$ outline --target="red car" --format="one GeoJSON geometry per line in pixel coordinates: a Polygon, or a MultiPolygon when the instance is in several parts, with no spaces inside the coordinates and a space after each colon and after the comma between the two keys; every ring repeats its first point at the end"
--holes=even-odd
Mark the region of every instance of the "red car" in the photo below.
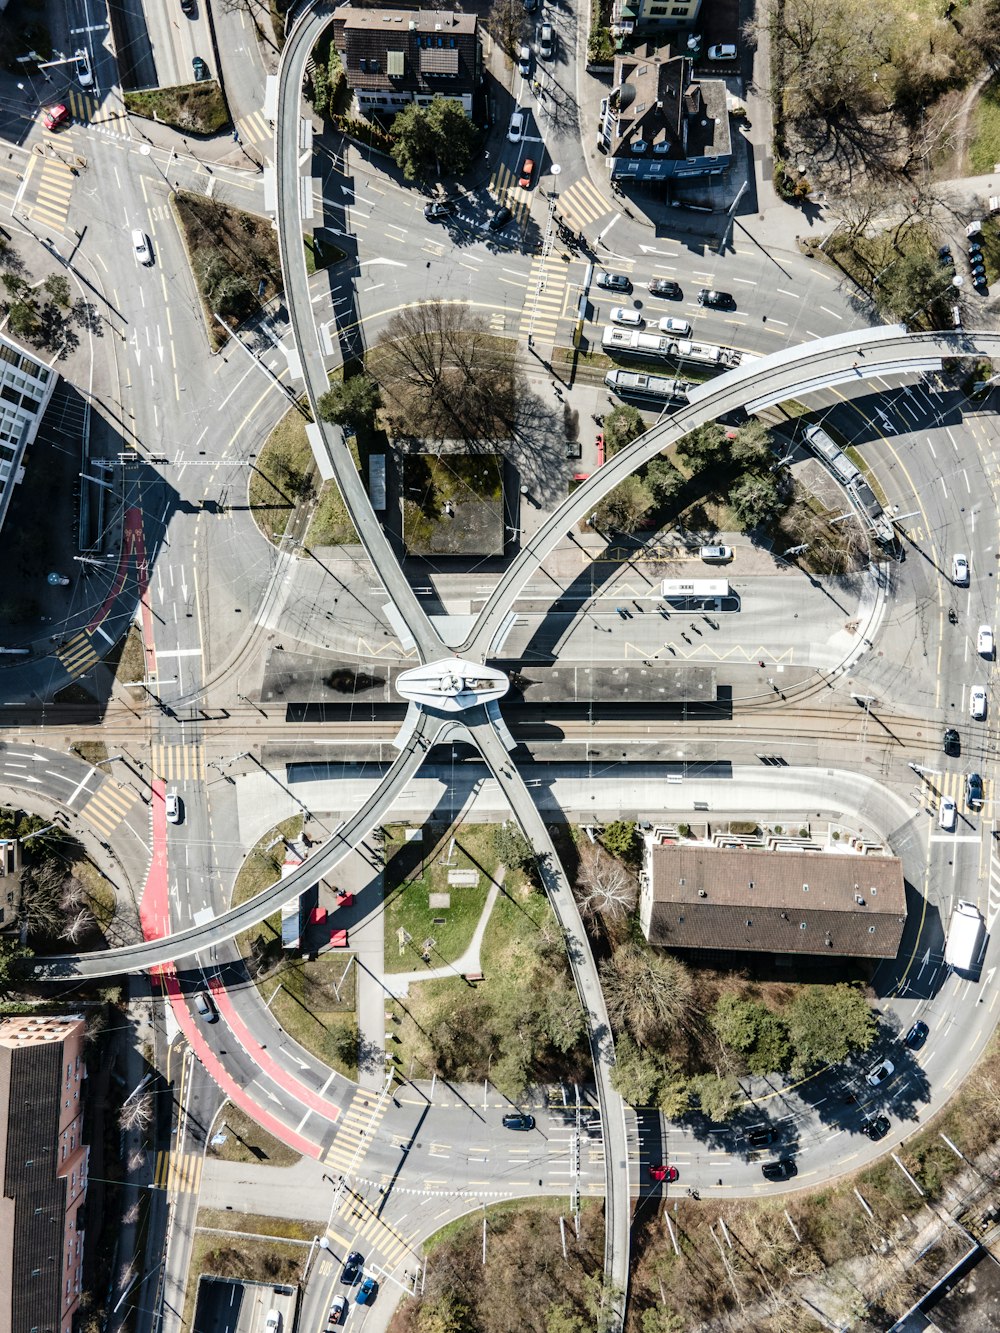
{"type": "Polygon", "coordinates": [[[676,1182],[679,1174],[677,1168],[663,1164],[650,1164],[648,1169],[651,1178],[654,1182],[661,1183],[665,1182],[670,1183],[676,1182]]]}
{"type": "Polygon", "coordinates": [[[529,158],[524,161],[522,168],[522,174],[519,181],[520,188],[530,188],[535,167],[534,160],[529,158]]]}
{"type": "Polygon", "coordinates": [[[62,104],[56,104],[42,109],[43,119],[46,130],[54,130],[69,120],[69,112],[66,106],[62,104]]]}

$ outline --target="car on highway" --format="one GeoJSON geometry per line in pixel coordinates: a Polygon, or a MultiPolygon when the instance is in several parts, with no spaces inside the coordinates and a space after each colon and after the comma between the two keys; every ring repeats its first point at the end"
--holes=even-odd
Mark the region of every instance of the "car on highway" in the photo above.
{"type": "Polygon", "coordinates": [[[939,810],[939,826],[946,831],[952,831],[955,827],[957,819],[957,806],[955,800],[946,796],[941,799],[939,810]]]}
{"type": "Polygon", "coordinates": [[[732,61],[738,59],[738,50],[736,44],[717,44],[708,47],[707,56],[710,61],[732,61]]]}
{"type": "Polygon", "coordinates": [[[265,1320],[264,1329],[265,1333],[280,1333],[281,1321],[281,1317],[280,1312],[272,1308],[268,1313],[265,1320]]]}
{"type": "Polygon", "coordinates": [[[153,262],[152,248],[148,236],[140,229],[132,229],[131,236],[134,254],[137,262],[145,266],[151,266],[153,262]]]}
{"type": "Polygon", "coordinates": [[[870,1086],[877,1087],[887,1080],[894,1072],[894,1064],[887,1059],[882,1061],[870,1070],[866,1075],[866,1080],[870,1086]]]}
{"type": "Polygon", "coordinates": [[[90,88],[93,84],[93,75],[87,49],[81,48],[74,53],[75,68],[77,80],[82,88],[90,88]]]}
{"type": "Polygon", "coordinates": [[[554,53],[555,35],[552,23],[544,22],[539,29],[539,57],[545,60],[552,60],[554,53]]]}
{"type": "Polygon", "coordinates": [[[924,1022],[918,1019],[911,1027],[904,1038],[904,1044],[908,1050],[916,1050],[921,1049],[926,1040],[929,1033],[928,1025],[924,1022]]]}
{"type": "Polygon", "coordinates": [[[516,109],[513,113],[510,120],[507,135],[508,141],[512,143],[519,143],[523,137],[525,126],[525,116],[522,110],[516,109]]]}
{"type": "Polygon", "coordinates": [[[994,653],[994,636],[991,626],[984,624],[979,626],[977,634],[977,650],[980,655],[992,660],[994,653]]]}
{"type": "Polygon", "coordinates": [[[168,822],[175,824],[180,824],[183,820],[183,806],[180,796],[175,792],[168,792],[165,797],[165,812],[168,822]]]}
{"type": "Polygon", "coordinates": [[[534,1117],[527,1113],[521,1112],[510,1112],[503,1115],[503,1128],[520,1131],[529,1131],[535,1129],[535,1121],[534,1117]]]}
{"type": "Polygon", "coordinates": [[[867,1117],[860,1126],[861,1132],[874,1141],[882,1139],[887,1133],[890,1127],[890,1121],[883,1113],[873,1117],[867,1117]]]}
{"type": "Polygon", "coordinates": [[[944,733],[943,738],[943,748],[945,754],[954,757],[959,756],[961,752],[961,742],[959,732],[953,728],[947,728],[944,733]]]}
{"type": "Polygon", "coordinates": [[[192,57],[192,68],[195,81],[205,81],[211,78],[209,69],[204,59],[199,56],[192,57]]]}
{"type": "Polygon", "coordinates": [[[488,222],[488,229],[492,232],[498,232],[504,229],[512,219],[513,215],[510,209],[505,206],[501,206],[495,209],[488,222]]]}
{"type": "Polygon", "coordinates": [[[518,62],[518,70],[522,77],[526,78],[530,77],[532,62],[532,53],[530,47],[527,43],[522,43],[519,49],[518,62]]]}
{"type": "Polygon", "coordinates": [[[970,694],[970,714],[974,720],[985,720],[987,713],[987,694],[985,688],[979,687],[974,687],[970,694]]]}
{"type": "Polygon", "coordinates": [[[359,1279],[364,1260],[362,1254],[356,1250],[349,1252],[345,1259],[342,1269],[340,1279],[343,1284],[354,1285],[359,1279]]]}
{"type": "Polygon", "coordinates": [[[957,586],[968,586],[970,582],[970,574],[968,558],[963,554],[956,554],[953,556],[952,575],[952,582],[957,586]]]}
{"type": "Polygon", "coordinates": [[[371,1276],[366,1276],[362,1282],[357,1294],[356,1301],[357,1305],[366,1305],[371,1303],[375,1299],[378,1289],[378,1285],[375,1278],[371,1276]]]}
{"type": "Polygon", "coordinates": [[[624,274],[599,271],[596,278],[596,285],[601,289],[628,293],[632,292],[632,284],[629,278],[624,274]]]}
{"type": "Polygon", "coordinates": [[[704,561],[715,563],[724,563],[733,559],[733,549],[730,545],[718,545],[706,545],[699,548],[699,558],[704,561]]]}
{"type": "Polygon", "coordinates": [[[750,1128],[747,1132],[746,1137],[748,1144],[752,1147],[760,1147],[769,1145],[774,1142],[777,1137],[777,1133],[773,1126],[765,1125],[761,1125],[750,1128]]]}
{"type": "Polygon", "coordinates": [[[347,1299],[342,1295],[338,1295],[333,1298],[329,1313],[328,1327],[337,1327],[344,1321],[348,1307],[347,1299]]]}
{"type": "Polygon", "coordinates": [[[735,298],[730,293],[709,289],[701,289],[697,299],[699,305],[718,309],[735,309],[736,305],[735,298]]]}
{"type": "Polygon", "coordinates": [[[974,772],[967,775],[966,782],[966,804],[971,808],[977,808],[982,806],[984,799],[983,785],[981,776],[974,772]]]}
{"type": "Polygon", "coordinates": [[[66,106],[61,103],[42,108],[42,117],[45,128],[51,131],[58,128],[69,120],[69,112],[66,106]]]}
{"type": "Polygon", "coordinates": [[[690,337],[692,327],[688,321],[674,317],[663,317],[657,322],[660,332],[684,338],[690,337]]]}
{"type": "Polygon", "coordinates": [[[535,166],[535,161],[531,158],[526,158],[522,166],[519,181],[519,187],[527,189],[532,185],[535,166]]]}
{"type": "Polygon", "coordinates": [[[449,216],[455,211],[455,201],[447,199],[439,199],[431,201],[424,205],[423,214],[426,220],[436,221],[449,216]]]}
{"type": "Polygon", "coordinates": [[[615,324],[637,328],[643,328],[646,322],[639,311],[628,307],[616,306],[609,311],[609,319],[615,324]]]}
{"type": "Polygon", "coordinates": [[[681,299],[683,295],[680,285],[675,281],[667,279],[652,279],[647,284],[647,289],[651,295],[671,299],[681,299]]]}
{"type": "Polygon", "coordinates": [[[761,1170],[764,1177],[772,1181],[781,1181],[789,1179],[797,1174],[797,1167],[791,1158],[786,1157],[762,1164],[761,1170]]]}

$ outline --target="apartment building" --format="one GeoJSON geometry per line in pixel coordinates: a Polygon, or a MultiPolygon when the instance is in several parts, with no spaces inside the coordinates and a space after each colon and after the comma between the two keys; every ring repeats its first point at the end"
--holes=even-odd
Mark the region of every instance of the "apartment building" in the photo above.
{"type": "Polygon", "coordinates": [[[475,93],[483,78],[482,59],[477,16],[452,10],[401,10],[382,8],[358,8],[345,3],[336,9],[333,20],[334,42],[343,63],[347,81],[362,112],[380,111],[384,114],[393,114],[414,101],[424,106],[437,95],[458,101],[471,116],[475,93]]]}
{"type": "Polygon", "coordinates": [[[81,1294],[84,1242],[84,1206],[86,1197],[89,1150],[82,1138],[85,1067],[83,1050],[85,1026],[82,1016],[37,1016],[0,1019],[0,1273],[0,1333],[70,1333],[81,1294]]]}
{"type": "Polygon", "coordinates": [[[58,379],[56,372],[7,336],[0,334],[0,528],[5,520],[14,488],[23,478],[25,453],[35,438],[41,419],[58,379]]]}

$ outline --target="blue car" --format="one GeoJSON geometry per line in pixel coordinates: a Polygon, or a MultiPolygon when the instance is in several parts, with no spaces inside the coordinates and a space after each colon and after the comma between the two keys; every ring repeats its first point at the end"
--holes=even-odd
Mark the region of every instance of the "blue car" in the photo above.
{"type": "Polygon", "coordinates": [[[357,1304],[364,1305],[371,1303],[375,1298],[378,1289],[376,1280],[370,1276],[365,1278],[360,1287],[356,1299],[357,1304]]]}

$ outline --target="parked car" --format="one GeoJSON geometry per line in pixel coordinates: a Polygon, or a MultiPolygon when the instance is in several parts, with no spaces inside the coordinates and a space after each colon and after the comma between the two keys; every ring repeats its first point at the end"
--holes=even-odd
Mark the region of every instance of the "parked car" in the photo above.
{"type": "Polygon", "coordinates": [[[526,158],[522,166],[521,174],[519,180],[519,187],[527,189],[532,185],[535,166],[534,160],[530,158],[526,158]]]}
{"type": "Polygon", "coordinates": [[[524,113],[521,109],[516,109],[513,114],[509,123],[508,134],[508,140],[512,143],[519,143],[523,137],[525,125],[525,118],[524,113]]]}
{"type": "Polygon", "coordinates": [[[904,1045],[911,1050],[917,1050],[923,1047],[929,1033],[929,1029],[927,1024],[921,1020],[917,1020],[911,1027],[904,1038],[904,1045]]]}
{"type": "Polygon", "coordinates": [[[881,1140],[887,1133],[890,1127],[890,1120],[883,1114],[865,1119],[860,1126],[861,1132],[874,1141],[881,1140]]]}
{"type": "Polygon", "coordinates": [[[425,219],[435,221],[451,215],[455,209],[454,201],[446,199],[430,201],[424,207],[423,212],[425,219]]]}
{"type": "Polygon", "coordinates": [[[701,289],[697,298],[700,305],[718,309],[735,309],[736,303],[731,293],[724,292],[711,289],[701,289]]]}
{"type": "Polygon", "coordinates": [[[364,1260],[362,1254],[356,1250],[349,1252],[345,1259],[341,1273],[341,1282],[347,1285],[354,1285],[359,1279],[364,1260]]]}
{"type": "Polygon", "coordinates": [[[950,246],[946,244],[939,247],[938,254],[939,261],[943,266],[953,268],[955,267],[955,260],[950,246]]]}
{"type": "Polygon", "coordinates": [[[86,49],[81,48],[76,51],[74,57],[77,80],[82,88],[90,88],[93,84],[93,76],[89,56],[86,49]]]}
{"type": "Polygon", "coordinates": [[[716,44],[709,47],[707,53],[709,61],[732,61],[738,59],[738,50],[736,44],[716,44]]]}
{"type": "Polygon", "coordinates": [[[498,232],[504,229],[512,219],[513,215],[510,209],[505,206],[500,206],[494,211],[489,220],[488,225],[488,229],[492,232],[498,232]]]}
{"type": "MultiPolygon", "coordinates": [[[[945,730],[943,738],[943,748],[945,754],[954,757],[960,755],[961,751],[961,744],[959,732],[951,727],[945,730]]],[[[985,691],[983,691],[984,699],[985,704],[985,691]]]]}
{"type": "Polygon", "coordinates": [[[69,120],[69,112],[66,106],[61,103],[42,108],[42,117],[45,128],[51,131],[58,128],[69,120]]]}
{"type": "Polygon", "coordinates": [[[551,60],[554,54],[555,36],[553,25],[547,22],[542,24],[539,30],[539,57],[545,60],[551,60]]]}
{"type": "Polygon", "coordinates": [[[685,320],[673,317],[664,317],[659,320],[658,327],[661,332],[685,338],[690,336],[691,332],[691,326],[689,322],[685,320]]]}
{"type": "Polygon", "coordinates": [[[987,713],[987,694],[985,688],[981,687],[976,687],[971,691],[970,698],[970,714],[974,720],[985,720],[987,713]]]}
{"type": "Polygon", "coordinates": [[[527,43],[523,43],[519,48],[518,63],[518,70],[522,77],[527,78],[531,76],[532,55],[530,47],[527,43]]]}
{"type": "Polygon", "coordinates": [[[886,1081],[894,1072],[894,1064],[887,1059],[881,1062],[870,1070],[866,1075],[866,1080],[870,1086],[877,1087],[886,1081]]]}
{"type": "Polygon", "coordinates": [[[955,586],[968,586],[970,582],[970,572],[968,558],[963,554],[954,554],[953,559],[952,581],[955,586]]]}
{"type": "Polygon", "coordinates": [[[797,1167],[792,1159],[787,1157],[770,1162],[764,1163],[761,1168],[763,1176],[768,1180],[777,1181],[787,1180],[797,1174],[797,1167]]]}
{"type": "Polygon", "coordinates": [[[939,810],[939,826],[946,831],[952,831],[955,827],[957,819],[957,806],[955,800],[946,796],[941,799],[939,810]]]}
{"type": "Polygon", "coordinates": [[[504,1114],[502,1123],[504,1128],[519,1131],[529,1131],[535,1129],[535,1121],[534,1117],[527,1113],[521,1112],[512,1112],[504,1114]]]}
{"type": "Polygon", "coordinates": [[[362,1282],[357,1294],[356,1301],[358,1305],[364,1305],[369,1304],[375,1299],[378,1289],[378,1285],[374,1277],[368,1276],[362,1282]]]}
{"type": "Polygon", "coordinates": [[[979,626],[977,634],[977,650],[980,655],[992,660],[994,653],[994,637],[992,629],[989,625],[984,624],[979,626]]]}
{"type": "Polygon", "coordinates": [[[347,1312],[348,1304],[346,1297],[342,1295],[337,1295],[333,1299],[330,1309],[328,1323],[328,1327],[337,1327],[343,1322],[347,1312]]]}
{"type": "Polygon", "coordinates": [[[179,0],[181,10],[187,17],[191,17],[194,12],[194,0],[179,0]]]}
{"type": "Polygon", "coordinates": [[[192,57],[192,68],[195,81],[205,81],[211,78],[209,69],[205,61],[199,56],[192,57]]]}
{"type": "Polygon", "coordinates": [[[699,550],[700,559],[707,562],[722,563],[730,561],[733,557],[733,547],[726,545],[704,545],[699,550]]]}
{"type": "Polygon", "coordinates": [[[661,297],[673,299],[681,299],[683,295],[680,285],[675,281],[667,279],[652,279],[647,285],[647,289],[651,295],[661,297]]]}
{"type": "Polygon", "coordinates": [[[748,1144],[752,1147],[759,1147],[766,1146],[774,1142],[777,1136],[776,1130],[772,1126],[762,1125],[748,1129],[746,1136],[748,1144]]]}
{"type": "Polygon", "coordinates": [[[639,311],[629,307],[615,306],[609,312],[609,318],[612,323],[635,328],[644,328],[645,320],[639,311]]]}
{"type": "Polygon", "coordinates": [[[628,293],[632,292],[632,284],[629,278],[624,274],[599,271],[596,280],[596,285],[601,289],[628,293]]]}
{"type": "Polygon", "coordinates": [[[280,1312],[272,1308],[267,1314],[264,1327],[265,1333],[279,1333],[281,1322],[281,1317],[280,1312]]]}
{"type": "Polygon", "coordinates": [[[974,772],[966,776],[966,804],[971,808],[978,808],[982,806],[984,799],[983,785],[981,776],[974,772]]]}

